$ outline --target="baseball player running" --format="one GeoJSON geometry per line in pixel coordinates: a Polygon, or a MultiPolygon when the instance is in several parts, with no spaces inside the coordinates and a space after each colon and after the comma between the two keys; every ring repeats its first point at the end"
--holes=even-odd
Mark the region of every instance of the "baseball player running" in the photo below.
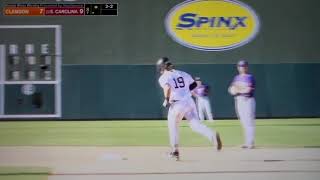
{"type": "Polygon", "coordinates": [[[163,106],[165,107],[169,107],[168,116],[168,124],[170,143],[172,150],[170,154],[172,158],[179,160],[179,134],[178,130],[179,126],[179,122],[185,117],[188,121],[190,127],[194,131],[206,137],[211,142],[216,145],[218,151],[222,149],[222,143],[219,134],[214,132],[209,128],[200,122],[194,101],[192,98],[191,92],[197,85],[193,79],[188,73],[174,69],[172,64],[167,57],[163,57],[157,61],[157,65],[158,69],[161,74],[159,81],[160,86],[163,88],[164,99],[163,106]]]}
{"type": "Polygon", "coordinates": [[[210,101],[208,96],[209,94],[209,86],[206,84],[202,83],[200,77],[196,77],[195,80],[197,84],[197,86],[192,92],[192,93],[196,99],[196,101],[199,117],[201,121],[204,121],[205,119],[205,115],[208,120],[208,121],[213,122],[213,114],[212,116],[210,101]]]}
{"type": "Polygon", "coordinates": [[[254,148],[255,130],[255,108],[256,104],[254,96],[255,86],[255,81],[254,76],[248,73],[248,61],[240,60],[237,65],[237,70],[238,68],[239,75],[235,76],[229,88],[229,93],[235,97],[235,107],[237,115],[240,121],[245,132],[245,144],[241,148],[247,148],[252,149],[254,148]]]}

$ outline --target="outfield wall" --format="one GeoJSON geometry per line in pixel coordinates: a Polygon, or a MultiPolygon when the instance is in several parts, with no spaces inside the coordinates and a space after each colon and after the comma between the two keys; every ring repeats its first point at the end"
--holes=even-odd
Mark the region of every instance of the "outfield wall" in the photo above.
{"type": "MultiPolygon", "coordinates": [[[[157,119],[165,117],[166,111],[161,105],[163,100],[162,93],[157,81],[158,77],[154,66],[147,65],[141,66],[125,66],[119,65],[109,66],[94,65],[90,66],[64,66],[63,69],[64,78],[62,86],[63,102],[63,118],[68,119],[81,118],[106,119],[157,119]]],[[[257,64],[250,67],[257,80],[256,98],[257,104],[257,116],[269,118],[272,117],[307,117],[320,116],[320,85],[316,78],[320,70],[320,64],[269,64],[267,65],[257,64]]],[[[194,75],[202,77],[212,88],[212,94],[210,97],[213,107],[213,112],[216,118],[226,118],[235,117],[233,99],[227,92],[228,86],[236,72],[234,65],[182,65],[177,67],[194,75]]]]}
{"type": "MultiPolygon", "coordinates": [[[[62,119],[160,119],[166,117],[166,109],[162,107],[163,96],[162,91],[158,84],[158,76],[154,65],[64,65],[62,71],[63,75],[62,88],[62,119]]],[[[257,112],[257,116],[262,118],[283,117],[320,117],[320,84],[317,78],[320,71],[320,64],[254,64],[249,67],[256,78],[257,84],[256,90],[257,112]]],[[[211,86],[212,93],[210,97],[215,118],[234,118],[235,114],[233,98],[228,94],[227,89],[233,77],[236,73],[236,69],[234,65],[223,64],[207,65],[196,64],[192,65],[178,65],[177,68],[189,72],[193,75],[202,77],[203,80],[211,86]]],[[[51,113],[53,103],[54,99],[49,88],[44,85],[37,85],[37,92],[42,94],[41,100],[36,96],[28,96],[21,94],[21,85],[15,86],[13,85],[6,88],[8,101],[6,101],[6,114],[43,113],[51,113]]]]}

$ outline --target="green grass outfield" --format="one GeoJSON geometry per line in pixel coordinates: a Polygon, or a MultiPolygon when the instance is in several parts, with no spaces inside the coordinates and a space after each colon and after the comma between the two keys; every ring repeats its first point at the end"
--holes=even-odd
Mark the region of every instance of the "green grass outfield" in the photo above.
{"type": "MultiPolygon", "coordinates": [[[[88,146],[168,146],[168,138],[167,121],[147,121],[142,121],[11,121],[0,122],[0,146],[88,146]]],[[[320,147],[320,118],[314,118],[312,119],[283,119],[257,120],[257,129],[256,142],[257,146],[269,147],[320,147]]],[[[224,145],[229,146],[236,146],[242,144],[242,130],[239,121],[233,120],[219,120],[213,123],[205,122],[210,128],[213,128],[220,132],[224,145]]],[[[209,146],[210,144],[205,138],[193,132],[184,120],[180,125],[181,146],[209,146]]]]}
{"type": "Polygon", "coordinates": [[[50,172],[49,168],[39,167],[0,167],[0,179],[3,180],[44,180],[48,179],[49,172],[50,172]]]}

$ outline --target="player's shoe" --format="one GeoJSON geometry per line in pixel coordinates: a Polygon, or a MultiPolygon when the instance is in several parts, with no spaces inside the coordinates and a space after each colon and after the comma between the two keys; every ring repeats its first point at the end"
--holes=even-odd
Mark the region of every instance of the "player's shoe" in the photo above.
{"type": "Polygon", "coordinates": [[[222,143],[219,133],[216,133],[216,137],[217,149],[219,152],[222,148],[222,143]]]}
{"type": "Polygon", "coordinates": [[[254,149],[256,147],[253,145],[242,145],[241,148],[244,149],[254,149]]]}
{"type": "Polygon", "coordinates": [[[211,123],[215,122],[216,121],[212,119],[208,119],[210,120],[206,120],[211,123]]]}
{"type": "Polygon", "coordinates": [[[170,152],[169,156],[171,157],[169,158],[172,158],[176,160],[177,161],[181,160],[180,159],[179,152],[177,151],[173,151],[175,152],[170,152]]]}

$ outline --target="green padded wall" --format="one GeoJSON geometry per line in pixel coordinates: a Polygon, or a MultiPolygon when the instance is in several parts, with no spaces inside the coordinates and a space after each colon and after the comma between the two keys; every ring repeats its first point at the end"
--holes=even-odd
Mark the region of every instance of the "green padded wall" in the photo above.
{"type": "MultiPolygon", "coordinates": [[[[158,84],[158,77],[154,66],[148,65],[135,66],[121,65],[92,65],[90,66],[64,66],[63,70],[64,76],[62,92],[63,92],[63,118],[70,119],[84,119],[88,118],[99,119],[157,119],[166,117],[166,111],[161,105],[163,100],[162,91],[158,84]]],[[[285,65],[273,64],[267,65],[251,65],[250,69],[255,76],[257,83],[256,96],[258,117],[315,117],[320,116],[320,105],[318,101],[320,98],[320,85],[316,76],[320,70],[320,64],[287,64],[285,65]]],[[[235,117],[233,98],[228,94],[227,89],[232,79],[236,72],[234,65],[181,65],[176,68],[189,72],[195,76],[199,76],[212,87],[212,93],[210,97],[213,108],[213,112],[216,118],[228,118],[235,117]]]]}

